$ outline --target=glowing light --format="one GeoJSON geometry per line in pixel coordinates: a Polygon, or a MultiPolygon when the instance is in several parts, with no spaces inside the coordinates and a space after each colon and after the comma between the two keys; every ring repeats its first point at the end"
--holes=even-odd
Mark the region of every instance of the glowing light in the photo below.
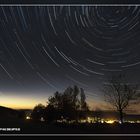
{"type": "Polygon", "coordinates": [[[106,122],[106,123],[111,124],[115,123],[114,122],[114,120],[109,120],[107,121],[106,122]]]}
{"type": "Polygon", "coordinates": [[[40,121],[45,121],[43,117],[41,117],[40,121]]]}
{"type": "Polygon", "coordinates": [[[101,123],[104,123],[104,120],[101,120],[101,123]]]}
{"type": "Polygon", "coordinates": [[[135,121],[127,121],[130,123],[135,123],[135,121]]]}
{"type": "Polygon", "coordinates": [[[137,119],[136,123],[140,123],[139,119],[138,121],[137,119]]]}
{"type": "Polygon", "coordinates": [[[81,119],[80,118],[79,123],[86,123],[88,121],[85,119],[81,119]]]}
{"type": "Polygon", "coordinates": [[[119,121],[120,124],[123,124],[121,123],[123,122],[119,121]]]}
{"type": "Polygon", "coordinates": [[[26,120],[27,120],[31,119],[30,116],[26,116],[26,120]]]}
{"type": "Polygon", "coordinates": [[[89,124],[92,120],[90,117],[87,117],[87,121],[89,124]]]}

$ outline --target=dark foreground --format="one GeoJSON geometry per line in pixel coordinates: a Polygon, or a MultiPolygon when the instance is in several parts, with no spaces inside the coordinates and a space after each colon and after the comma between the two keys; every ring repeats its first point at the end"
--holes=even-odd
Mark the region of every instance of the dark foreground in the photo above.
{"type": "Polygon", "coordinates": [[[79,124],[58,124],[48,124],[44,122],[40,122],[22,121],[10,121],[6,120],[8,121],[0,122],[0,128],[20,128],[20,131],[6,131],[0,130],[0,134],[6,134],[4,133],[12,134],[16,134],[14,133],[21,134],[140,134],[140,124],[122,124],[124,125],[116,124],[79,124]]]}

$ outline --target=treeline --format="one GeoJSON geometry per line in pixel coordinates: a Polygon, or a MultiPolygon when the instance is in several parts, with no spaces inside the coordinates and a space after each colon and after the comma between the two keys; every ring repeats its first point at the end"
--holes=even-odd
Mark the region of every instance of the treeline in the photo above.
{"type": "Polygon", "coordinates": [[[48,100],[47,106],[45,106],[41,104],[39,104],[36,106],[34,108],[31,115],[32,120],[37,121],[41,120],[42,119],[45,121],[50,122],[57,121],[55,120],[60,120],[64,119],[68,121],[73,120],[77,121],[80,119],[85,119],[87,114],[89,110],[88,103],[87,105],[85,93],[83,89],[78,87],[75,85],[76,86],[66,88],[64,92],[55,92],[53,96],[49,97],[48,100]]]}
{"type": "MultiPolygon", "coordinates": [[[[68,87],[65,91],[61,93],[57,91],[55,94],[48,99],[48,105],[44,106],[40,104],[36,106],[33,110],[32,115],[32,119],[35,120],[39,120],[42,118],[49,122],[60,119],[73,120],[77,121],[82,118],[85,119],[89,110],[88,103],[87,105],[85,93],[83,89],[76,86],[72,86],[74,87],[68,87]]],[[[108,103],[118,112],[119,116],[119,120],[122,124],[123,122],[123,115],[125,111],[129,106],[139,104],[140,102],[140,94],[139,85],[135,83],[131,82],[127,80],[126,75],[120,74],[119,75],[115,75],[111,76],[112,77],[108,79],[108,82],[103,85],[103,89],[105,100],[108,103]]]]}

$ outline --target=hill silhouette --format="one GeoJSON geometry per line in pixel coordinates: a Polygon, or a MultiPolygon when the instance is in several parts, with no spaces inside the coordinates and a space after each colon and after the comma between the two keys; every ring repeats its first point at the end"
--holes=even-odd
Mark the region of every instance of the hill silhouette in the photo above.
{"type": "Polygon", "coordinates": [[[7,121],[12,120],[22,119],[24,116],[24,111],[19,111],[21,110],[17,111],[19,110],[14,110],[14,109],[2,106],[0,106],[0,121],[3,122],[1,121],[5,121],[9,120],[7,121]]]}

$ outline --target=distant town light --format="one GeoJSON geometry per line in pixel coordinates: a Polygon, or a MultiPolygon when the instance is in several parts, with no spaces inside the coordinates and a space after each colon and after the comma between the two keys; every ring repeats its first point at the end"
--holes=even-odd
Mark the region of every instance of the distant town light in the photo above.
{"type": "Polygon", "coordinates": [[[115,123],[114,122],[114,120],[109,120],[107,121],[106,122],[106,123],[111,124],[115,123]]]}
{"type": "Polygon", "coordinates": [[[91,117],[87,117],[87,122],[89,123],[91,123],[95,120],[91,117]]]}
{"type": "Polygon", "coordinates": [[[140,123],[139,119],[138,121],[137,119],[136,123],[140,123]]]}
{"type": "Polygon", "coordinates": [[[123,122],[119,121],[120,124],[123,124],[121,123],[123,122]]]}
{"type": "Polygon", "coordinates": [[[43,117],[41,117],[40,121],[45,121],[43,117]]]}
{"type": "Polygon", "coordinates": [[[135,123],[135,121],[127,121],[130,123],[135,123]]]}
{"type": "Polygon", "coordinates": [[[104,123],[104,120],[101,120],[101,123],[104,123]]]}
{"type": "Polygon", "coordinates": [[[31,119],[30,116],[26,116],[26,120],[27,120],[31,119]]]}

